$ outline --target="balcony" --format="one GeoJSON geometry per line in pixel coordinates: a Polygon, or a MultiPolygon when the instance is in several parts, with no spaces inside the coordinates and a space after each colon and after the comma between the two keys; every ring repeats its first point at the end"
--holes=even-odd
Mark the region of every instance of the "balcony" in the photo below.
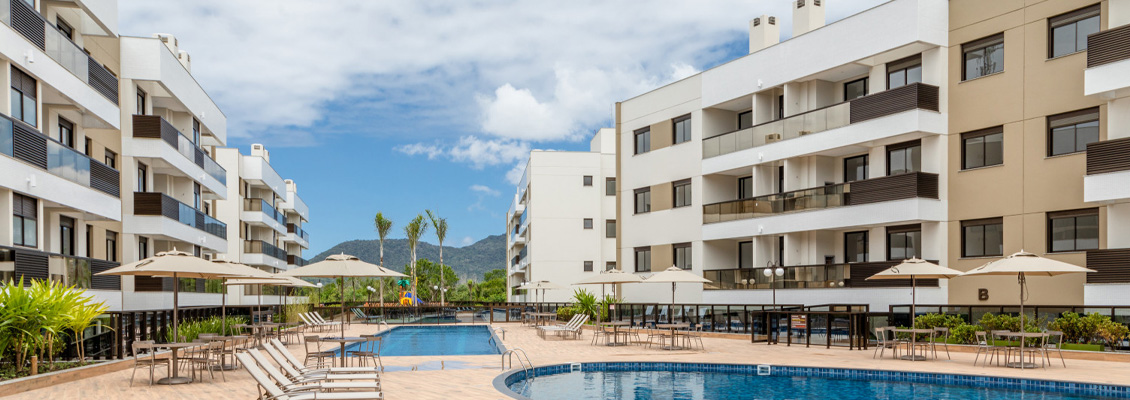
{"type": "Polygon", "coordinates": [[[120,290],[120,276],[96,276],[96,274],[118,266],[117,262],[89,258],[42,252],[35,249],[0,246],[0,275],[6,282],[8,277],[12,277],[17,280],[22,276],[26,281],[31,279],[54,280],[83,289],[110,290],[120,290]]]}
{"type": "Polygon", "coordinates": [[[286,211],[293,211],[304,221],[309,221],[309,208],[303,200],[294,191],[288,191],[286,197],[286,201],[279,203],[279,209],[286,211]]]}
{"type": "Polygon", "coordinates": [[[710,158],[839,128],[866,121],[917,109],[937,112],[939,108],[939,94],[938,87],[920,83],[915,83],[799,114],[707,138],[703,140],[703,159],[710,158]]]}
{"type": "Polygon", "coordinates": [[[300,267],[308,265],[309,261],[300,257],[296,255],[288,255],[286,256],[287,264],[296,267],[300,267]]]}
{"type": "Polygon", "coordinates": [[[1087,146],[1086,157],[1086,174],[1084,178],[1084,201],[1089,202],[1109,202],[1130,199],[1130,138],[1122,138],[1091,143],[1087,146]]]}
{"type": "Polygon", "coordinates": [[[284,250],[270,243],[260,240],[244,240],[243,253],[241,260],[243,263],[251,265],[264,265],[276,268],[283,268],[284,264],[288,263],[287,254],[284,250]]]}
{"type": "MultiPolygon", "coordinates": [[[[218,238],[226,240],[227,230],[226,224],[186,204],[182,203],[171,197],[162,193],[146,192],[134,192],[134,215],[143,216],[162,216],[211,235],[218,238]]],[[[195,240],[180,239],[193,244],[195,240]]],[[[217,248],[212,249],[223,250],[217,248]]]]}
{"type": "Polygon", "coordinates": [[[1087,62],[1087,68],[1084,73],[1084,95],[1090,95],[1102,94],[1107,98],[1123,97],[1127,95],[1126,89],[1130,87],[1130,35],[1130,24],[1088,35],[1087,62]]]}
{"type": "Polygon", "coordinates": [[[309,237],[308,232],[304,231],[299,225],[287,223],[286,225],[287,229],[287,235],[283,238],[284,240],[299,244],[302,248],[309,248],[309,237]]]}
{"type": "Polygon", "coordinates": [[[72,74],[102,96],[114,104],[118,104],[118,79],[99,63],[88,55],[85,51],[63,35],[49,23],[31,6],[21,0],[0,0],[0,7],[11,12],[0,13],[0,20],[17,32],[72,74]]]}
{"type": "MultiPolygon", "coordinates": [[[[867,281],[866,278],[898,264],[898,261],[882,261],[841,264],[827,264],[783,267],[785,273],[783,277],[769,278],[764,275],[765,268],[744,268],[703,271],[703,277],[711,282],[704,284],[704,290],[792,289],[850,288],[911,287],[911,279],[889,280],[877,280],[867,281]]],[[[917,279],[916,287],[938,287],[938,279],[917,279]]]]}
{"type": "Polygon", "coordinates": [[[248,198],[244,200],[243,211],[241,217],[242,220],[251,224],[265,227],[273,229],[280,233],[286,233],[286,221],[285,214],[277,210],[269,204],[266,200],[257,198],[248,198]]]}
{"type": "Polygon", "coordinates": [[[884,202],[896,200],[918,198],[938,199],[938,174],[916,172],[838,184],[749,198],[703,205],[703,224],[764,217],[787,213],[884,202]]]}
{"type": "Polygon", "coordinates": [[[241,161],[240,178],[255,185],[263,186],[271,190],[280,198],[287,198],[286,187],[285,182],[267,161],[267,160],[260,156],[242,156],[241,161]]]}
{"type": "MultiPolygon", "coordinates": [[[[227,171],[222,167],[190,139],[178,130],[170,123],[159,116],[143,115],[133,115],[133,139],[159,139],[186,159],[189,163],[193,164],[219,183],[218,187],[213,188],[213,192],[224,193],[226,184],[227,171]]],[[[207,183],[205,179],[201,176],[171,157],[166,157],[167,161],[194,179],[207,183]]],[[[161,152],[145,151],[138,151],[135,156],[144,157],[150,157],[161,152]]]]}
{"type": "Polygon", "coordinates": [[[1130,249],[1120,248],[1116,249],[1095,249],[1086,251],[1086,267],[1098,271],[1094,273],[1087,273],[1086,283],[1090,284],[1093,283],[1105,284],[1116,283],[1130,283],[1130,249]]]}

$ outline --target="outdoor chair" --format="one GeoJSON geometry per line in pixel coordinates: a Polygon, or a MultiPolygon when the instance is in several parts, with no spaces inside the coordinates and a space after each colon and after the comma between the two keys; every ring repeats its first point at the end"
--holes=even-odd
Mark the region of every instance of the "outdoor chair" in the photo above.
{"type": "Polygon", "coordinates": [[[683,339],[684,347],[694,349],[693,345],[697,343],[699,349],[704,351],[704,346],[702,340],[702,333],[697,331],[689,330],[684,331],[680,331],[680,335],[683,339]]]}
{"type": "Polygon", "coordinates": [[[221,372],[222,379],[226,382],[226,377],[222,368],[222,362],[224,343],[221,341],[211,340],[204,346],[200,347],[200,351],[194,353],[193,357],[188,359],[191,366],[192,380],[196,381],[197,368],[201,370],[200,374],[203,376],[203,372],[207,371],[214,382],[214,371],[218,368],[221,372]]]}
{"type": "Polygon", "coordinates": [[[357,350],[346,351],[348,356],[357,357],[361,366],[367,366],[366,358],[375,361],[376,366],[378,364],[383,372],[383,362],[380,358],[380,353],[384,337],[370,334],[360,336],[366,339],[359,343],[357,350]]]}
{"type": "Polygon", "coordinates": [[[326,358],[332,358],[337,354],[332,351],[325,351],[321,350],[321,338],[316,335],[309,335],[304,337],[304,342],[305,358],[304,365],[308,365],[311,359],[315,360],[319,363],[324,363],[326,358]],[[311,345],[315,348],[311,351],[311,345]]]}
{"type": "MultiPolygon", "coordinates": [[[[997,353],[1004,352],[1004,361],[1006,365],[1010,362],[1012,353],[1014,349],[1011,345],[1009,339],[1006,335],[1012,331],[1004,330],[994,330],[990,332],[991,344],[997,353]]],[[[1000,364],[999,354],[997,354],[997,364],[1000,364]]]]}
{"type": "Polygon", "coordinates": [[[328,327],[335,327],[340,325],[343,323],[340,321],[329,321],[322,317],[318,312],[312,312],[309,314],[312,319],[321,324],[328,327]]]}
{"type": "Polygon", "coordinates": [[[608,339],[613,333],[607,327],[601,326],[597,326],[594,328],[594,332],[592,340],[590,341],[590,345],[597,345],[601,344],[601,340],[603,340],[605,344],[610,343],[608,339]]]}
{"type": "Polygon", "coordinates": [[[286,348],[281,342],[275,340],[270,342],[264,347],[268,354],[285,370],[292,369],[298,374],[303,375],[332,373],[335,374],[348,374],[352,373],[365,374],[375,374],[380,372],[376,367],[343,367],[321,366],[313,368],[302,365],[296,357],[290,352],[286,348]]]}
{"type": "Polygon", "coordinates": [[[975,366],[978,360],[983,353],[986,357],[983,363],[987,365],[995,351],[993,347],[990,343],[986,332],[982,331],[975,332],[976,350],[974,365],[975,366]]]}
{"type": "Polygon", "coordinates": [[[541,336],[544,340],[546,332],[555,332],[573,324],[579,319],[581,318],[583,314],[576,314],[565,324],[547,325],[541,326],[537,326],[539,336],[541,336]]]}
{"type": "Polygon", "coordinates": [[[154,368],[166,368],[166,376],[169,371],[170,362],[169,359],[156,357],[156,350],[153,346],[155,342],[151,339],[146,341],[134,341],[131,346],[133,351],[135,361],[134,366],[133,373],[131,374],[130,385],[132,387],[137,368],[149,368],[150,385],[154,384],[154,368]]]}
{"type": "Polygon", "coordinates": [[[932,335],[931,346],[935,359],[938,359],[937,352],[937,344],[936,339],[941,338],[944,350],[947,355],[947,359],[952,359],[948,351],[949,327],[935,327],[932,335]]]}
{"type": "Polygon", "coordinates": [[[320,373],[316,374],[295,374],[291,371],[287,372],[287,365],[281,364],[282,372],[277,368],[257,349],[253,349],[247,352],[263,370],[282,386],[312,385],[311,384],[322,386],[327,385],[322,381],[333,381],[342,380],[347,382],[338,385],[337,389],[356,389],[381,390],[381,386],[379,374],[344,374],[340,375],[320,373]]]}
{"type": "Polygon", "coordinates": [[[898,350],[901,344],[898,339],[893,336],[893,327],[876,327],[875,330],[877,344],[875,350],[873,353],[873,358],[881,358],[885,352],[886,349],[891,349],[893,352],[893,357],[898,359],[898,350]]]}
{"type": "Polygon", "coordinates": [[[1022,349],[1016,349],[1020,362],[1024,364],[1026,354],[1034,362],[1038,356],[1040,359],[1041,367],[1046,369],[1048,363],[1045,357],[1046,345],[1048,336],[1046,333],[1035,339],[1022,338],[1021,340],[1026,340],[1026,346],[1022,349]],[[1035,343],[1030,345],[1030,344],[1034,339],[1035,343]]]}
{"type": "Polygon", "coordinates": [[[246,353],[237,354],[242,364],[246,365],[246,369],[256,382],[260,390],[260,398],[266,398],[276,400],[307,400],[320,399],[331,400],[348,399],[352,400],[363,399],[375,399],[380,400],[384,398],[381,392],[358,392],[328,393],[323,390],[333,388],[321,385],[311,385],[287,390],[276,383],[257,365],[253,357],[246,353]]]}
{"type": "Polygon", "coordinates": [[[1047,335],[1043,348],[1043,355],[1046,361],[1050,364],[1050,359],[1049,352],[1054,351],[1057,353],[1064,367],[1067,367],[1062,355],[1063,335],[1063,331],[1047,331],[1047,335]]]}

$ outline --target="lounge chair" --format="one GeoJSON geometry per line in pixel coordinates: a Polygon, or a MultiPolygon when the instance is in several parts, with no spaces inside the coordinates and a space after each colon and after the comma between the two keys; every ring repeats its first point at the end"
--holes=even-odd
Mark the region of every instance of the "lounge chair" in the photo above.
{"type": "Polygon", "coordinates": [[[285,389],[274,382],[268,376],[257,364],[254,358],[247,353],[241,353],[236,355],[256,382],[261,390],[259,397],[274,400],[312,400],[316,399],[335,400],[362,400],[366,399],[383,400],[383,395],[380,391],[357,392],[325,392],[321,386],[309,385],[299,388],[285,389]]]}
{"type": "Polygon", "coordinates": [[[378,321],[382,319],[382,317],[378,315],[368,315],[358,308],[353,308],[352,310],[358,319],[363,320],[367,323],[373,323],[378,321]]]}
{"type": "Polygon", "coordinates": [[[575,314],[566,324],[546,325],[542,325],[536,326],[539,336],[544,338],[546,333],[555,331],[563,328],[567,326],[571,325],[580,318],[584,314],[575,314]]]}
{"type": "Polygon", "coordinates": [[[379,373],[380,371],[374,367],[321,367],[313,368],[302,365],[296,356],[290,353],[281,342],[276,339],[267,343],[264,347],[268,354],[280,365],[287,364],[301,374],[322,373],[379,373]]]}
{"type": "Polygon", "coordinates": [[[315,331],[321,331],[325,329],[326,325],[316,322],[309,317],[307,313],[302,313],[298,314],[304,325],[311,327],[315,331]]]}
{"type": "Polygon", "coordinates": [[[579,339],[581,335],[581,328],[588,320],[590,316],[583,314],[575,317],[567,324],[563,326],[559,325],[555,326],[546,326],[538,327],[539,333],[544,339],[546,333],[553,332],[555,335],[563,337],[572,336],[576,339],[579,339]]]}
{"type": "Polygon", "coordinates": [[[332,327],[341,325],[343,323],[340,321],[329,321],[325,319],[319,314],[316,312],[311,312],[307,315],[314,321],[324,325],[332,327]]]}
{"type": "Polygon", "coordinates": [[[267,358],[257,349],[252,349],[247,352],[274,381],[278,383],[285,390],[296,388],[307,385],[312,385],[327,389],[361,389],[381,391],[380,378],[366,379],[351,379],[347,378],[335,379],[339,376],[323,374],[317,375],[289,375],[285,374],[269,362],[267,358]],[[323,381],[345,380],[347,382],[333,383],[327,383],[323,381]]]}

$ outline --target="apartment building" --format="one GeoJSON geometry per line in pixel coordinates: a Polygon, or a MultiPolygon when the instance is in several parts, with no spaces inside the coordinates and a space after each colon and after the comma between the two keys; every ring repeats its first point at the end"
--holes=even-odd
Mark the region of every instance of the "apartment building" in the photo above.
{"type": "MultiPolygon", "coordinates": [[[[107,0],[46,1],[14,0],[0,2],[0,65],[11,94],[0,101],[0,278],[52,279],[79,286],[114,310],[171,308],[173,285],[179,285],[181,306],[219,304],[222,284],[192,279],[94,276],[99,272],[167,250],[182,250],[203,257],[240,257],[244,252],[232,252],[232,244],[242,246],[240,215],[221,216],[218,204],[238,196],[239,169],[220,165],[216,158],[227,143],[227,118],[191,74],[191,60],[173,35],[155,34],[151,37],[128,37],[117,34],[117,1],[107,0]]],[[[300,229],[309,212],[297,195],[294,183],[279,181],[276,186],[283,210],[281,239],[295,259],[280,255],[283,262],[301,263],[301,250],[308,246],[308,236],[300,229]]]]}
{"type": "MultiPolygon", "coordinates": [[[[877,307],[908,302],[909,281],[865,281],[867,277],[911,256],[948,262],[947,176],[949,130],[947,68],[949,61],[948,0],[894,0],[825,26],[825,1],[792,1],[793,32],[789,40],[780,43],[780,20],[765,14],[749,22],[749,55],[617,104],[616,114],[620,228],[618,255],[625,271],[647,274],[673,266],[700,273],[712,282],[705,285],[679,284],[676,301],[730,304],[768,304],[774,301],[792,304],[864,303],[877,307]]],[[[629,300],[670,302],[670,293],[643,285],[625,285],[629,300]]],[[[946,303],[946,282],[918,281],[920,302],[946,303]]]]}
{"type": "Polygon", "coordinates": [[[572,300],[574,289],[583,288],[599,295],[601,287],[571,286],[585,278],[616,267],[615,241],[618,230],[615,212],[617,187],[616,175],[615,130],[607,128],[598,131],[590,141],[590,152],[545,151],[532,150],[506,218],[509,301],[534,301],[535,293],[520,288],[525,282],[548,281],[565,288],[536,294],[539,300],[559,302],[572,300]]]}
{"type": "MultiPolygon", "coordinates": [[[[270,152],[261,144],[252,144],[248,155],[241,154],[239,150],[234,148],[216,149],[216,159],[226,170],[229,183],[225,200],[215,201],[218,218],[225,221],[233,221],[227,227],[227,234],[230,238],[224,251],[230,259],[274,273],[306,265],[301,252],[309,247],[309,235],[302,229],[309,217],[309,209],[297,193],[297,185],[291,180],[284,180],[270,164],[270,152]]],[[[259,287],[230,287],[229,294],[241,304],[257,304],[259,287]]],[[[279,288],[267,287],[263,289],[263,302],[273,304],[279,302],[279,288]]]]}

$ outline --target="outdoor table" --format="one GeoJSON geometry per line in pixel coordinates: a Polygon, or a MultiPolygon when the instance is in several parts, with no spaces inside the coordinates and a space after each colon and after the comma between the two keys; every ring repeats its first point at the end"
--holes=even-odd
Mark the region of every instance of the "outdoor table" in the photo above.
{"type": "Polygon", "coordinates": [[[1009,362],[1004,365],[1013,368],[1019,368],[1023,369],[1028,368],[1036,368],[1036,364],[1034,362],[1028,363],[1024,362],[1024,351],[1026,339],[1035,338],[1040,338],[1045,336],[1048,334],[1041,332],[1010,332],[1006,333],[1001,333],[1001,335],[1011,338],[1018,338],[1020,342],[1020,362],[1009,362]]]}
{"type": "Polygon", "coordinates": [[[656,327],[661,329],[665,329],[669,328],[671,333],[671,346],[662,347],[665,350],[680,350],[683,348],[676,345],[676,338],[675,340],[676,333],[676,329],[681,328],[688,328],[691,326],[687,323],[672,323],[670,324],[657,324],[656,327]]]}
{"type": "Polygon", "coordinates": [[[910,348],[909,355],[902,356],[900,359],[914,361],[923,361],[928,358],[924,355],[920,356],[915,354],[915,350],[917,347],[917,338],[918,334],[928,334],[933,333],[933,329],[916,329],[902,328],[892,330],[897,333],[907,333],[911,334],[911,340],[909,343],[910,348]]]}
{"type": "Polygon", "coordinates": [[[345,348],[347,343],[351,343],[360,342],[367,339],[360,337],[325,337],[320,339],[321,341],[330,342],[334,342],[339,343],[340,346],[339,367],[343,367],[346,366],[346,353],[345,348]]]}
{"type": "Polygon", "coordinates": [[[542,325],[542,322],[550,322],[550,318],[556,318],[557,313],[553,312],[533,312],[528,314],[535,317],[535,326],[539,326],[542,325]]]}
{"type": "Polygon", "coordinates": [[[609,346],[623,346],[629,343],[618,341],[618,331],[619,327],[631,325],[629,321],[609,321],[600,323],[601,326],[613,327],[613,340],[606,345],[609,346]]]}
{"type": "Polygon", "coordinates": [[[178,364],[179,356],[179,349],[201,346],[204,343],[194,342],[178,342],[174,343],[160,343],[152,345],[156,348],[167,348],[172,351],[171,355],[172,369],[170,375],[157,381],[158,384],[169,385],[185,384],[191,382],[191,378],[179,376],[178,374],[179,370],[178,364]]]}

